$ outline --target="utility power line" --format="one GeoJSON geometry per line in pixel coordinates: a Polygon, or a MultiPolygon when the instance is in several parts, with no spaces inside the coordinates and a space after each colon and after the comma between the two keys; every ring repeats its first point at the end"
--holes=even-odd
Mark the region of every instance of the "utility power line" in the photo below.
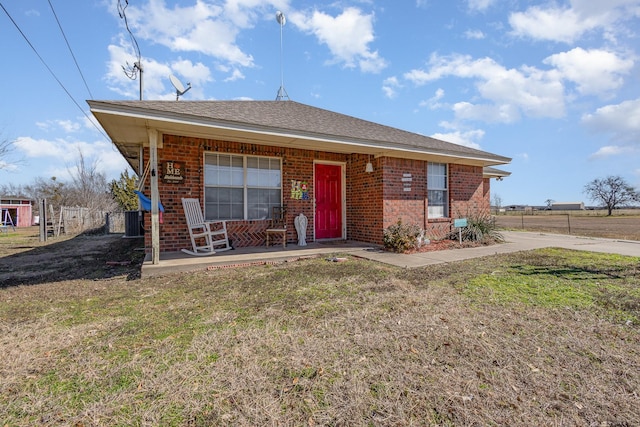
{"type": "Polygon", "coordinates": [[[59,28],[65,41],[69,51],[72,57],[78,71],[90,96],[91,100],[94,98],[91,92],[84,76],[77,61],[72,49],[69,43],[65,33],[62,27],[57,15],[51,2],[51,0],[48,0],[50,7],[55,18],[59,28]]]}
{"type": "Polygon", "coordinates": [[[0,6],[18,31],[36,55],[41,62],[49,72],[63,90],[71,100],[82,113],[92,124],[105,138],[108,141],[112,141],[106,134],[103,129],[97,126],[96,124],[83,108],[79,104],[56,75],[39,53],[7,10],[0,1],[0,6]]]}

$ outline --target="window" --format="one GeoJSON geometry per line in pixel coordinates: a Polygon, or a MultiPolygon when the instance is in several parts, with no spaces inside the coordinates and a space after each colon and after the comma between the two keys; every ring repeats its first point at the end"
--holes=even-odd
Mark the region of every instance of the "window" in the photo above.
{"type": "Polygon", "coordinates": [[[428,218],[443,218],[448,216],[448,205],[447,164],[439,163],[433,163],[429,162],[427,166],[428,214],[428,218]]]}
{"type": "Polygon", "coordinates": [[[281,163],[280,158],[254,157],[212,153],[206,153],[205,158],[205,216],[206,220],[231,219],[239,220],[248,219],[267,219],[271,216],[272,207],[281,205],[282,201],[281,172],[281,163]]]}

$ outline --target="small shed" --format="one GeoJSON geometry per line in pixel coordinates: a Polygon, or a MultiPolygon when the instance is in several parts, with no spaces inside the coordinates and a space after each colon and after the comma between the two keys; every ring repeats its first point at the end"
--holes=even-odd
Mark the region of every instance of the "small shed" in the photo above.
{"type": "Polygon", "coordinates": [[[32,225],[32,202],[30,199],[14,198],[2,197],[0,200],[1,215],[0,220],[3,226],[28,227],[32,225]]]}
{"type": "Polygon", "coordinates": [[[585,210],[585,207],[584,202],[555,202],[551,204],[551,210],[585,210]]]}

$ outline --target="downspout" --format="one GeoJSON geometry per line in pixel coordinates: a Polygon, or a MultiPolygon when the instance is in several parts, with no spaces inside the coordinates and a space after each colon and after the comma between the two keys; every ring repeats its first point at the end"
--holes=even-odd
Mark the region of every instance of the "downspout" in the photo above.
{"type": "Polygon", "coordinates": [[[151,199],[151,224],[152,246],[152,264],[159,264],[160,252],[159,247],[159,212],[158,205],[159,201],[158,178],[158,161],[157,157],[158,137],[158,133],[157,129],[148,129],[150,160],[150,177],[151,199]]]}

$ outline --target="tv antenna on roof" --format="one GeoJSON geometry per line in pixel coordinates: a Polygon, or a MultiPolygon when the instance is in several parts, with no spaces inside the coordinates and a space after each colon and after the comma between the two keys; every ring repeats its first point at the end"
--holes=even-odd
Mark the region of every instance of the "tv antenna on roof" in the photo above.
{"type": "Polygon", "coordinates": [[[281,78],[281,85],[277,93],[276,100],[290,99],[284,87],[283,68],[283,28],[286,22],[286,17],[281,11],[277,11],[276,16],[276,20],[280,26],[280,40],[281,78]]]}
{"type": "Polygon", "coordinates": [[[191,89],[191,84],[187,82],[187,86],[186,90],[184,86],[180,81],[180,80],[173,75],[170,75],[169,78],[176,91],[176,101],[178,101],[180,96],[181,96],[189,90],[191,89]]]}

